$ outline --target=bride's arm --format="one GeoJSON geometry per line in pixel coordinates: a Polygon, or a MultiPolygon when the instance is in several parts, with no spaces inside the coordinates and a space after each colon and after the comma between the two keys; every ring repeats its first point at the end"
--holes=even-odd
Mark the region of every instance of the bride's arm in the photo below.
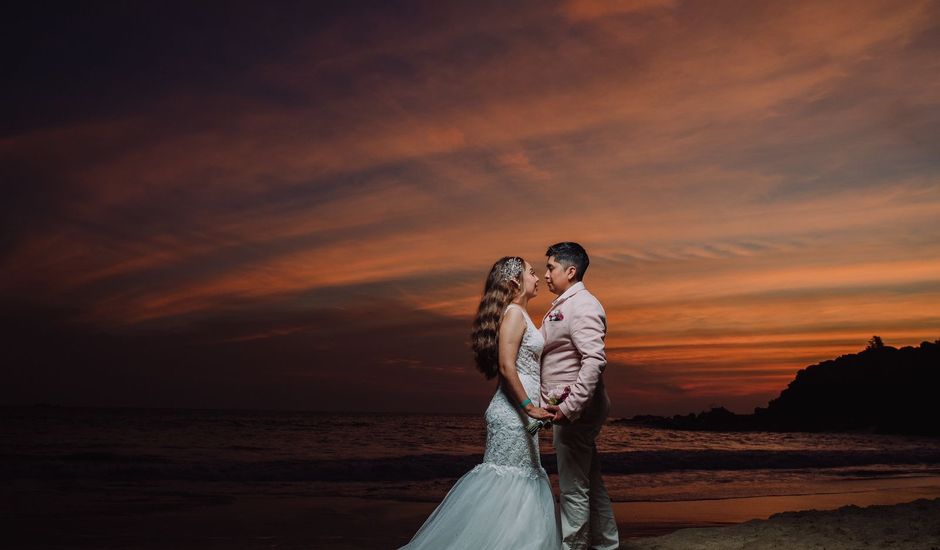
{"type": "MultiPolygon", "coordinates": [[[[506,311],[501,322],[498,337],[498,353],[499,371],[510,398],[518,406],[529,399],[525,389],[520,381],[516,367],[516,361],[526,327],[522,312],[513,306],[506,311]]],[[[540,419],[550,419],[554,415],[529,401],[523,409],[526,414],[533,418],[540,419]]]]}

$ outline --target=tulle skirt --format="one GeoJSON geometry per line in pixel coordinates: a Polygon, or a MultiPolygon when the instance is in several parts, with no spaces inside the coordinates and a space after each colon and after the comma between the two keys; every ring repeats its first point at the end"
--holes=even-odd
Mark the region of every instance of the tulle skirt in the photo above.
{"type": "Polygon", "coordinates": [[[560,527],[556,517],[554,501],[545,470],[483,463],[477,466],[458,480],[443,500],[403,550],[436,550],[451,549],[484,550],[551,550],[560,548],[560,527]]]}

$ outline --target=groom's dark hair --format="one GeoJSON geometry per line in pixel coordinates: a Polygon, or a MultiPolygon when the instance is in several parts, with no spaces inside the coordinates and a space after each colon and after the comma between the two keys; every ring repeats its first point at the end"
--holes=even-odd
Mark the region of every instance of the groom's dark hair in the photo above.
{"type": "Polygon", "coordinates": [[[575,266],[576,270],[575,279],[581,281],[590,263],[589,258],[584,248],[579,244],[575,242],[561,242],[550,246],[546,252],[546,256],[550,257],[554,256],[557,261],[567,266],[575,266]]]}

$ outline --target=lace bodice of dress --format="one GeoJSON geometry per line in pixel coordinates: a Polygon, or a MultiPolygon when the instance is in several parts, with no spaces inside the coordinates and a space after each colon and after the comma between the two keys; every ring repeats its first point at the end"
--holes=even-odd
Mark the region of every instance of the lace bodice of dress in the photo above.
{"type": "MultiPolygon", "coordinates": [[[[533,477],[546,475],[540,464],[537,434],[530,436],[523,428],[532,420],[518,406],[514,399],[504,390],[502,380],[486,411],[487,441],[483,464],[477,467],[493,467],[508,474],[520,474],[533,477]]],[[[526,327],[516,361],[516,370],[528,396],[534,404],[540,404],[540,358],[545,341],[523,308],[526,327]]],[[[512,303],[510,307],[522,307],[512,303]]]]}

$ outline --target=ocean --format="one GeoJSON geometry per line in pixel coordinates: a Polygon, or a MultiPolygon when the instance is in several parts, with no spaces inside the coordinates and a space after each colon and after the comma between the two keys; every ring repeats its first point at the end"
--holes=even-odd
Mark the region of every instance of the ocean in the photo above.
{"type": "MultiPolygon", "coordinates": [[[[0,512],[16,548],[89,547],[174,547],[387,548],[404,543],[460,476],[481,461],[486,432],[481,415],[344,414],[311,412],[39,407],[0,407],[0,512]]],[[[788,509],[896,502],[940,496],[940,439],[863,433],[734,433],[674,431],[609,422],[598,439],[604,477],[626,536],[661,533],[680,527],[732,523],[788,509]]],[[[542,459],[557,494],[557,481],[550,431],[542,430],[542,459]]]]}
{"type": "MultiPolygon", "coordinates": [[[[479,415],[340,414],[309,412],[30,407],[0,409],[0,476],[8,478],[180,481],[283,482],[317,483],[320,490],[331,495],[435,501],[441,498],[452,481],[481,461],[486,429],[479,415]]],[[[832,482],[940,475],[940,440],[933,438],[871,434],[745,432],[741,433],[676,431],[611,423],[604,427],[597,444],[613,501],[659,501],[779,495],[826,490],[832,482]]],[[[543,463],[550,474],[556,472],[550,430],[541,431],[543,463]]]]}

